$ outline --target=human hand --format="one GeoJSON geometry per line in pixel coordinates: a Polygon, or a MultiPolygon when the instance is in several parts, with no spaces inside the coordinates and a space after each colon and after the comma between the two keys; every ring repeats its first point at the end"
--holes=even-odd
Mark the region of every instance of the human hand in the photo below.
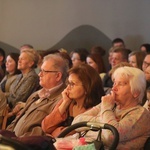
{"type": "Polygon", "coordinates": [[[112,90],[110,93],[111,94],[108,94],[102,97],[101,102],[101,109],[104,110],[108,110],[111,109],[109,110],[113,109],[114,105],[115,107],[115,94],[112,90]]]}
{"type": "Polygon", "coordinates": [[[73,100],[69,98],[69,93],[67,89],[63,89],[65,90],[62,92],[63,101],[65,102],[69,102],[69,103],[73,100]]]}

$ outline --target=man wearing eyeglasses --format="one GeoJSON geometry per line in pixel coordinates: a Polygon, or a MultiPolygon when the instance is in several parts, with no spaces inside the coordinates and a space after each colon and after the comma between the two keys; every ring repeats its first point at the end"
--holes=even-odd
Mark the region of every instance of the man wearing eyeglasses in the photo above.
{"type": "MultiPolygon", "coordinates": [[[[40,82],[39,82],[42,87],[42,89],[32,94],[28,99],[24,108],[21,112],[19,116],[17,116],[15,120],[8,126],[6,130],[8,130],[12,132],[7,132],[11,134],[11,138],[12,137],[17,136],[17,137],[21,137],[39,135],[44,135],[44,134],[41,128],[41,123],[44,118],[51,112],[57,103],[62,98],[61,94],[65,87],[66,87],[65,82],[67,75],[68,68],[68,64],[66,60],[59,54],[51,54],[44,57],[43,63],[41,67],[41,70],[39,74],[40,82]],[[12,135],[13,131],[16,135],[12,135]]],[[[2,133],[6,132],[5,131],[1,133],[3,134],[1,135],[6,135],[2,133]]]]}

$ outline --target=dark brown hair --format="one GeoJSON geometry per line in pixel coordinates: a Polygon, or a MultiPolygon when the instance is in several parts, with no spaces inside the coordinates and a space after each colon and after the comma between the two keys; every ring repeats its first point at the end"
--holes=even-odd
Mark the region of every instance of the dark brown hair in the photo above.
{"type": "Polygon", "coordinates": [[[20,74],[21,72],[21,71],[17,69],[18,64],[19,54],[17,53],[11,53],[6,56],[10,56],[15,62],[16,63],[15,70],[14,74],[20,74]]]}
{"type": "Polygon", "coordinates": [[[134,51],[130,53],[129,56],[130,58],[130,56],[134,56],[135,55],[137,63],[137,67],[142,70],[142,66],[144,59],[146,55],[146,53],[141,51],[134,51]]]}
{"type": "Polygon", "coordinates": [[[86,64],[81,64],[81,65],[74,67],[69,70],[69,75],[73,73],[76,74],[81,81],[86,92],[86,98],[84,104],[84,108],[87,109],[92,107],[100,103],[101,101],[101,97],[105,94],[104,91],[102,84],[101,78],[100,77],[96,70],[90,66],[86,64]]]}
{"type": "Polygon", "coordinates": [[[98,73],[102,73],[106,72],[105,65],[103,61],[102,56],[99,54],[94,53],[87,56],[87,57],[91,58],[98,66],[98,73]]]}

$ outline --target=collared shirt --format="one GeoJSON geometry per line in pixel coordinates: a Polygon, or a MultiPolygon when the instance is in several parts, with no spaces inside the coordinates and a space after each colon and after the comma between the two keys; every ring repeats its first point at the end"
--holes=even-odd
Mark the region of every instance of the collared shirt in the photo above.
{"type": "Polygon", "coordinates": [[[39,106],[39,105],[42,101],[46,100],[46,98],[50,97],[50,95],[54,93],[56,91],[61,87],[63,83],[62,83],[58,85],[53,88],[49,89],[44,89],[44,88],[42,89],[38,92],[39,98],[38,100],[32,103],[30,107],[26,110],[25,114],[20,118],[16,125],[14,129],[14,131],[17,137],[18,135],[19,137],[20,128],[21,130],[22,124],[24,124],[26,120],[26,119],[30,113],[34,109],[38,106],[39,106]]]}
{"type": "Polygon", "coordinates": [[[48,97],[50,97],[50,95],[56,91],[58,91],[56,90],[60,88],[60,85],[61,87],[63,83],[60,84],[50,89],[48,89],[42,88],[38,93],[39,99],[34,103],[38,104],[39,103],[44,99],[48,97]]]}

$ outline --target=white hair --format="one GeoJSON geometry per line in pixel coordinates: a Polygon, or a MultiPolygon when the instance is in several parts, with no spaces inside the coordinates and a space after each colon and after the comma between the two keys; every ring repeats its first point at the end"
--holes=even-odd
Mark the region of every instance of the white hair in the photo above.
{"type": "Polygon", "coordinates": [[[125,78],[129,79],[129,83],[131,88],[131,93],[133,94],[137,92],[139,92],[139,95],[137,99],[139,104],[143,103],[142,102],[142,100],[144,96],[146,88],[146,80],[145,75],[143,71],[139,69],[134,67],[130,67],[124,66],[125,67],[121,67],[115,70],[115,72],[113,74],[113,78],[114,78],[119,75],[120,76],[127,77],[125,78]]]}

